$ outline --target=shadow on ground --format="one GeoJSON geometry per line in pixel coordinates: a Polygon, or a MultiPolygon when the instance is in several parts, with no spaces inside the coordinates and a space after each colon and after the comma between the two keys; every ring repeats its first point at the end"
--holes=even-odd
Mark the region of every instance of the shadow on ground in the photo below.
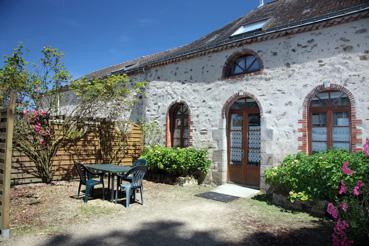
{"type": "Polygon", "coordinates": [[[96,232],[96,236],[89,236],[85,238],[73,237],[70,235],[55,235],[42,245],[47,246],[76,245],[80,246],[101,245],[130,245],[135,246],[158,245],[178,246],[187,245],[238,245],[287,245],[329,245],[329,233],[323,225],[319,225],[315,228],[303,228],[298,230],[286,232],[280,232],[276,235],[268,232],[259,232],[248,235],[240,242],[236,243],[228,241],[222,240],[216,237],[217,231],[202,231],[188,232],[182,222],[170,221],[158,221],[158,222],[142,224],[139,229],[130,231],[118,230],[103,234],[96,232]]]}

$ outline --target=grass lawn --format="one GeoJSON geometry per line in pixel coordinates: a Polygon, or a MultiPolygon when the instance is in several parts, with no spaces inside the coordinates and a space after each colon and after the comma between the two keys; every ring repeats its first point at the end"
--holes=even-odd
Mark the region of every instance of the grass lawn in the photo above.
{"type": "Polygon", "coordinates": [[[260,196],[255,199],[238,199],[229,203],[223,203],[198,197],[194,195],[213,189],[211,187],[199,186],[184,187],[145,182],[144,198],[145,202],[143,206],[138,203],[133,203],[127,210],[123,205],[123,199],[116,204],[99,199],[100,192],[96,192],[95,197],[85,205],[82,200],[76,198],[78,182],[58,182],[53,185],[28,185],[12,188],[12,206],[11,213],[12,239],[1,242],[5,245],[61,245],[93,245],[97,244],[108,245],[200,245],[330,245],[330,228],[328,223],[304,213],[290,212],[270,204],[260,196]]]}

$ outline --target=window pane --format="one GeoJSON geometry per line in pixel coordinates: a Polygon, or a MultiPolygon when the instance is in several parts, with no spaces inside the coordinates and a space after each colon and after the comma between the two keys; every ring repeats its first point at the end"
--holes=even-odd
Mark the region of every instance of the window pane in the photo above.
{"type": "Polygon", "coordinates": [[[231,130],[237,130],[241,131],[242,129],[243,120],[242,115],[234,114],[231,117],[231,130]]]}
{"type": "Polygon", "coordinates": [[[317,95],[321,100],[328,100],[329,98],[329,92],[322,92],[317,95]]]}
{"type": "Polygon", "coordinates": [[[334,127],[333,130],[333,141],[350,142],[350,128],[348,127],[334,127]]]}
{"type": "Polygon", "coordinates": [[[334,120],[333,123],[334,126],[349,126],[349,113],[347,112],[334,112],[333,115],[334,120]]]}
{"type": "Polygon", "coordinates": [[[256,57],[252,55],[247,55],[237,59],[233,65],[233,69],[232,73],[235,75],[245,73],[255,72],[260,70],[261,68],[260,63],[256,57]]]}
{"type": "Polygon", "coordinates": [[[242,164],[243,150],[241,149],[235,148],[231,148],[230,153],[231,151],[231,164],[235,165],[239,165],[242,164]]]}
{"type": "Polygon", "coordinates": [[[173,147],[181,147],[180,144],[180,139],[176,138],[174,138],[173,143],[173,147]]]}
{"type": "Polygon", "coordinates": [[[260,67],[260,63],[256,60],[249,68],[247,72],[255,72],[260,70],[261,69],[260,67]]]}
{"type": "Polygon", "coordinates": [[[248,127],[248,165],[252,165],[257,166],[260,164],[261,157],[260,148],[261,144],[260,131],[261,131],[260,124],[260,114],[249,114],[248,117],[249,122],[248,127]]]}
{"type": "Polygon", "coordinates": [[[260,114],[249,114],[248,117],[249,122],[249,126],[260,126],[260,114]]]}
{"type": "Polygon", "coordinates": [[[333,144],[333,148],[336,149],[341,149],[349,151],[350,149],[350,143],[346,143],[334,142],[333,144]]]}
{"type": "Polygon", "coordinates": [[[260,163],[261,158],[260,151],[259,149],[249,149],[248,158],[248,165],[258,166],[260,163]]]}
{"type": "Polygon", "coordinates": [[[315,152],[319,152],[326,151],[327,149],[327,143],[325,142],[312,142],[312,151],[315,152]]]}
{"type": "Polygon", "coordinates": [[[236,61],[236,66],[240,67],[242,70],[245,70],[246,66],[246,59],[243,57],[241,58],[236,61]]]}
{"type": "Polygon", "coordinates": [[[313,113],[312,116],[312,126],[326,126],[327,124],[327,114],[325,113],[313,113]]]}
{"type": "Polygon", "coordinates": [[[312,141],[327,141],[327,128],[325,127],[313,127],[312,130],[312,141]]]}
{"type": "Polygon", "coordinates": [[[180,118],[178,119],[179,118],[175,119],[176,124],[176,128],[179,128],[180,127],[182,122],[180,118]]]}
{"type": "Polygon", "coordinates": [[[231,148],[242,148],[242,131],[233,131],[230,133],[231,137],[231,148]]]}
{"type": "Polygon", "coordinates": [[[331,92],[331,95],[330,95],[333,102],[332,103],[332,104],[340,106],[349,106],[349,103],[350,105],[349,99],[345,93],[338,91],[334,91],[336,92],[331,92]]]}
{"type": "Polygon", "coordinates": [[[243,71],[239,66],[235,66],[234,69],[233,74],[239,74],[243,73],[243,71]]]}
{"type": "Polygon", "coordinates": [[[243,98],[238,100],[232,104],[231,109],[236,109],[234,110],[246,108],[247,104],[246,106],[246,102],[245,98],[243,98]]]}
{"type": "Polygon", "coordinates": [[[173,137],[176,138],[180,138],[180,130],[178,129],[174,131],[173,137]]]}
{"type": "Polygon", "coordinates": [[[311,101],[311,107],[319,107],[324,106],[324,105],[318,97],[314,97],[311,101]]]}

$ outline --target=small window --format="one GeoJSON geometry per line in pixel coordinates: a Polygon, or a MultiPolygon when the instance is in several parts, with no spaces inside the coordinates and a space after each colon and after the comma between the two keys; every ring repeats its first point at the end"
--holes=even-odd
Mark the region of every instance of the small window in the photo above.
{"type": "Polygon", "coordinates": [[[169,122],[170,146],[173,147],[178,147],[182,148],[190,146],[189,145],[189,111],[187,105],[183,103],[179,103],[172,106],[169,112],[169,122]]]}
{"type": "Polygon", "coordinates": [[[236,57],[230,60],[226,66],[224,77],[229,77],[238,75],[251,73],[256,72],[261,70],[262,66],[260,61],[256,56],[252,55],[248,54],[250,55],[244,55],[236,57]]]}
{"type": "Polygon", "coordinates": [[[269,19],[265,20],[264,20],[256,22],[239,27],[231,36],[231,37],[246,33],[261,31],[266,24],[268,23],[269,19]]]}

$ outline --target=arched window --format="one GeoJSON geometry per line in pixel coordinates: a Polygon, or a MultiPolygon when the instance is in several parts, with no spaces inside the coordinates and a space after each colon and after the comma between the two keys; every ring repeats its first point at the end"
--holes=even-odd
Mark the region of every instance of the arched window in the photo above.
{"type": "Polygon", "coordinates": [[[309,109],[309,131],[310,135],[309,140],[309,145],[310,153],[318,152],[333,149],[342,149],[350,151],[351,149],[351,120],[350,101],[347,95],[343,92],[335,90],[323,91],[318,93],[311,99],[309,109]]]}
{"type": "Polygon", "coordinates": [[[250,53],[242,54],[237,53],[229,58],[224,71],[223,77],[230,77],[239,75],[244,74],[253,73],[261,70],[262,68],[262,63],[260,59],[255,55],[250,53]]]}
{"type": "Polygon", "coordinates": [[[189,121],[190,119],[189,114],[189,110],[186,104],[184,103],[177,103],[170,108],[169,113],[169,132],[167,132],[169,135],[169,139],[166,140],[170,141],[166,144],[172,147],[179,147],[183,148],[189,146],[189,121]]]}

